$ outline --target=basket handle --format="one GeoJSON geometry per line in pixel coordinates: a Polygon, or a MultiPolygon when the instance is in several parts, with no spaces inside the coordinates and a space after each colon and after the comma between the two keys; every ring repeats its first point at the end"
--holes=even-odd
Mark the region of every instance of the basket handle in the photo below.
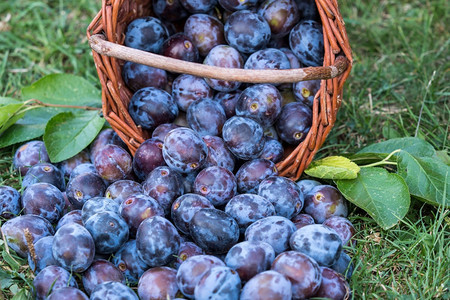
{"type": "Polygon", "coordinates": [[[322,79],[330,79],[339,76],[347,69],[349,62],[345,56],[338,56],[333,65],[322,67],[311,67],[294,69],[274,70],[256,70],[232,68],[232,69],[184,61],[128,47],[107,41],[103,34],[96,34],[89,38],[90,47],[99,54],[154,67],[177,73],[184,73],[192,75],[229,81],[235,81],[251,83],[283,83],[322,79]]]}

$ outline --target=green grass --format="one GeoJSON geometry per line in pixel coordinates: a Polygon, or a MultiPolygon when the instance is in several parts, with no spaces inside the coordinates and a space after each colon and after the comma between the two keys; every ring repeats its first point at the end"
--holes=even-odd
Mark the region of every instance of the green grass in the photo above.
{"type": "MultiPolygon", "coordinates": [[[[345,88],[344,101],[335,126],[318,156],[335,155],[346,152],[351,152],[371,143],[393,137],[418,136],[429,142],[438,150],[448,151],[450,82],[449,35],[450,9],[448,1],[443,0],[425,1],[355,1],[343,0],[338,2],[344,17],[355,59],[353,70],[345,88]]],[[[450,214],[448,209],[436,208],[414,200],[410,212],[402,223],[387,231],[382,230],[368,215],[359,209],[352,207],[350,218],[357,229],[357,248],[349,250],[354,258],[355,270],[351,283],[354,299],[450,299],[450,214]]],[[[84,77],[99,85],[95,69],[85,35],[85,29],[100,7],[100,1],[82,0],[74,2],[64,1],[5,0],[0,2],[0,96],[20,97],[20,88],[30,84],[44,75],[59,72],[73,73],[84,77]]],[[[0,298],[10,299],[21,290],[28,291],[33,276],[23,260],[18,259],[20,267],[5,259],[0,259],[0,282],[2,290],[0,298]]],[[[11,166],[11,158],[15,147],[0,150],[0,183],[20,188],[20,179],[11,166]]],[[[0,248],[4,258],[8,257],[3,243],[0,248]]]]}

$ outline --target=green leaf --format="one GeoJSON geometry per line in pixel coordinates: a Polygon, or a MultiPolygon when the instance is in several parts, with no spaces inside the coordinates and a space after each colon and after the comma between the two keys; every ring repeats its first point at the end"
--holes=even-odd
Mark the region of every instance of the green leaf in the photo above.
{"type": "Polygon", "coordinates": [[[23,106],[23,104],[21,103],[12,103],[14,104],[9,104],[2,106],[1,105],[0,114],[0,126],[2,126],[7,123],[7,121],[17,113],[23,106]]]}
{"type": "Polygon", "coordinates": [[[405,137],[403,138],[397,138],[370,145],[360,150],[357,154],[364,153],[381,153],[388,154],[398,149],[401,149],[413,155],[421,157],[427,157],[435,155],[435,151],[432,145],[425,141],[421,139],[413,137],[405,137]]]}
{"type": "Polygon", "coordinates": [[[347,158],[340,156],[331,156],[319,160],[313,161],[310,165],[305,171],[306,174],[313,177],[324,179],[352,179],[356,178],[358,173],[360,170],[359,166],[354,163],[347,158]]]}
{"type": "Polygon", "coordinates": [[[28,292],[25,288],[23,288],[15,294],[13,298],[10,299],[12,300],[25,300],[29,299],[28,292]]]}
{"type": "Polygon", "coordinates": [[[438,151],[436,152],[436,156],[443,162],[447,165],[450,165],[450,157],[447,152],[448,151],[443,150],[442,151],[438,151]]]}
{"type": "Polygon", "coordinates": [[[0,106],[6,105],[9,104],[14,104],[21,103],[21,101],[10,97],[0,97],[0,106]]]}
{"type": "Polygon", "coordinates": [[[17,271],[20,267],[20,266],[16,260],[9,254],[5,251],[7,250],[3,250],[2,252],[2,256],[3,260],[7,263],[12,270],[17,271]]]}
{"type": "Polygon", "coordinates": [[[0,137],[0,148],[6,147],[17,143],[21,143],[27,141],[38,138],[44,134],[46,124],[18,124],[16,123],[6,130],[0,137]]]}
{"type": "Polygon", "coordinates": [[[399,157],[398,168],[397,173],[404,178],[409,188],[410,194],[426,202],[437,206],[439,205],[450,206],[450,167],[437,158],[429,157],[417,157],[405,151],[401,151],[399,157]]]}
{"type": "Polygon", "coordinates": [[[95,111],[84,111],[79,113],[65,112],[58,114],[51,119],[47,124],[43,138],[51,161],[55,163],[59,162],[74,156],[88,146],[92,142],[99,132],[104,124],[105,120],[99,116],[99,112],[95,111]]]}
{"type": "Polygon", "coordinates": [[[382,168],[362,168],[356,179],[344,180],[336,180],[337,186],[340,191],[348,200],[364,210],[384,229],[389,229],[405,216],[408,211],[410,204],[410,196],[407,185],[402,177],[394,173],[390,173],[386,170],[382,168]]]}
{"type": "Polygon", "coordinates": [[[9,146],[14,144],[23,142],[38,138],[44,134],[45,128],[48,121],[54,116],[62,112],[80,112],[80,110],[76,109],[53,107],[38,107],[34,109],[26,112],[24,117],[18,121],[3,133],[0,137],[0,148],[9,146]]]}
{"type": "Polygon", "coordinates": [[[46,103],[56,104],[75,105],[80,106],[87,105],[97,107],[101,107],[101,93],[97,88],[84,78],[70,74],[52,74],[44,77],[29,86],[22,89],[22,99],[37,99],[46,103]]]}
{"type": "Polygon", "coordinates": [[[14,103],[12,104],[8,104],[1,107],[0,112],[0,135],[7,129],[21,118],[23,117],[24,113],[19,111],[24,107],[23,103],[14,103]]]}

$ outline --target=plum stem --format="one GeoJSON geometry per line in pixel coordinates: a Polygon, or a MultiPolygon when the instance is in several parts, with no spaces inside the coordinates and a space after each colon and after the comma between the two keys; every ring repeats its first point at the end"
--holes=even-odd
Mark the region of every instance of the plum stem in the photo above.
{"type": "Polygon", "coordinates": [[[372,163],[367,165],[359,166],[361,168],[373,167],[381,165],[397,165],[397,162],[392,162],[388,160],[395,154],[401,151],[402,151],[402,149],[398,149],[390,153],[387,157],[382,160],[378,162],[372,163]]]}
{"type": "Polygon", "coordinates": [[[37,99],[31,99],[26,101],[25,100],[25,104],[29,104],[33,107],[37,106],[50,107],[70,108],[80,109],[87,110],[101,110],[101,108],[92,107],[88,106],[81,106],[71,105],[55,104],[45,103],[37,99]]]}

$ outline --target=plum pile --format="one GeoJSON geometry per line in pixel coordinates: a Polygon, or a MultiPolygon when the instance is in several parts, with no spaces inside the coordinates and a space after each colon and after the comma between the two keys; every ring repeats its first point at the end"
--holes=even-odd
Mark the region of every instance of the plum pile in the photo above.
{"type": "MultiPolygon", "coordinates": [[[[124,161],[129,165],[130,155],[119,140],[103,137],[116,134],[110,129],[103,130],[88,149],[81,154],[94,159],[96,165],[72,158],[73,170],[65,179],[70,184],[53,186],[53,176],[37,176],[36,181],[19,191],[9,186],[0,186],[0,212],[3,222],[1,229],[8,246],[20,256],[28,259],[29,267],[36,275],[33,285],[33,293],[36,299],[88,299],[173,299],[177,298],[200,299],[305,299],[313,297],[336,299],[347,299],[350,294],[349,283],[353,269],[352,260],[346,251],[355,245],[355,229],[347,217],[348,213],[347,202],[335,187],[312,180],[305,179],[297,182],[278,176],[274,163],[270,160],[258,158],[244,162],[234,158],[237,164],[229,169],[219,165],[221,159],[230,159],[219,154],[206,165],[210,149],[224,151],[228,149],[225,143],[214,143],[219,137],[209,136],[205,139],[186,127],[177,127],[169,131],[168,136],[175,134],[181,129],[190,133],[169,148],[172,160],[178,161],[174,168],[164,165],[156,167],[142,180],[132,169],[113,181],[109,175],[123,169],[124,161]],[[185,140],[194,137],[194,141],[185,140]],[[108,156],[115,157],[107,161],[108,156]]],[[[65,162],[54,164],[36,159],[35,164],[29,166],[28,173],[45,164],[56,174],[65,162]]],[[[151,137],[152,145],[161,145],[164,151],[165,142],[151,137]]],[[[30,151],[27,155],[38,155],[46,146],[30,151]]],[[[18,173],[21,169],[19,164],[14,164],[18,173]]],[[[22,155],[20,146],[16,153],[22,155]]]]}
{"type": "MultiPolygon", "coordinates": [[[[14,157],[14,167],[23,177],[20,193],[12,187],[0,186],[1,230],[9,247],[22,257],[27,258],[31,269],[36,274],[32,292],[37,299],[212,299],[304,299],[315,297],[346,299],[350,294],[349,283],[353,266],[346,250],[355,245],[355,230],[348,218],[347,202],[335,187],[312,180],[293,181],[278,175],[276,163],[282,160],[286,144],[296,145],[303,140],[311,127],[313,99],[321,84],[316,81],[287,84],[247,84],[172,73],[126,61],[122,68],[124,81],[134,94],[128,108],[131,118],[152,137],[140,145],[133,158],[124,143],[111,128],[101,131],[90,147],[74,157],[57,164],[51,164],[43,141],[31,141],[19,147],[14,157]]],[[[133,20],[126,30],[125,45],[183,60],[230,68],[263,69],[286,69],[320,65],[323,60],[323,39],[320,21],[313,1],[295,0],[267,0],[262,3],[254,0],[152,0],[155,15],[133,20]]]]}

